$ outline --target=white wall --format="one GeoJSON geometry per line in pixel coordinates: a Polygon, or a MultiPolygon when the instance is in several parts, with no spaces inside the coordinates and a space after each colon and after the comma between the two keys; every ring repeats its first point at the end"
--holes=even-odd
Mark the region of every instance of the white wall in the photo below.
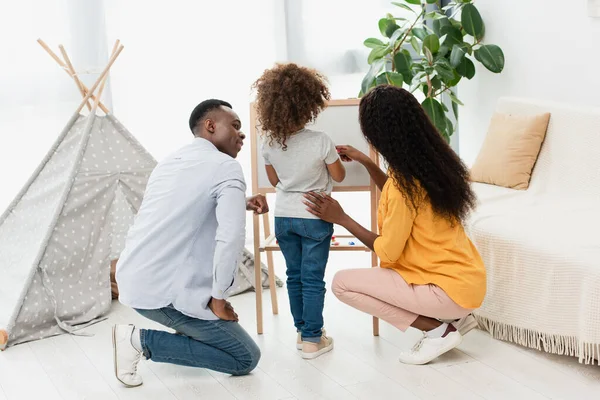
{"type": "Polygon", "coordinates": [[[470,165],[476,157],[487,132],[488,124],[498,98],[502,96],[517,96],[596,106],[600,104],[600,19],[587,17],[587,1],[581,0],[567,2],[555,0],[504,0],[499,1],[478,1],[477,5],[486,24],[486,42],[499,45],[505,53],[506,63],[504,71],[500,75],[492,74],[476,62],[477,74],[472,81],[462,81],[459,86],[459,98],[465,103],[460,112],[460,155],[470,165]]]}

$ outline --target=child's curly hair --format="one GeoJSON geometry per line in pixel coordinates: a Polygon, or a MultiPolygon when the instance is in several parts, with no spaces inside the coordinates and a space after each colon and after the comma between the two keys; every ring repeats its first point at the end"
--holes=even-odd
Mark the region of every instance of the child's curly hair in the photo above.
{"type": "Polygon", "coordinates": [[[270,140],[270,145],[275,141],[286,150],[286,139],[292,134],[303,128],[307,124],[313,121],[325,107],[327,102],[330,98],[330,92],[327,86],[325,77],[317,71],[291,63],[278,64],[273,68],[265,71],[261,77],[253,84],[253,88],[257,90],[256,108],[260,127],[270,140]]]}

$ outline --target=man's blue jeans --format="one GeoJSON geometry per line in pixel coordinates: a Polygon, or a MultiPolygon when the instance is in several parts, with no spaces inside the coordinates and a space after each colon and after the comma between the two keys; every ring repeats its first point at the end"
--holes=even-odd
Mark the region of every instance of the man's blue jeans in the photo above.
{"type": "Polygon", "coordinates": [[[237,322],[220,320],[201,320],[187,316],[170,306],[154,310],[135,310],[145,317],[175,330],[179,334],[172,334],[165,331],[150,330],[140,329],[140,337],[144,355],[147,359],[159,362],[195,367],[205,368],[234,375],[245,375],[251,372],[258,364],[260,357],[260,349],[249,335],[237,322]]]}
{"type": "Polygon", "coordinates": [[[291,311],[295,326],[302,336],[301,340],[318,343],[322,335],[324,299],[326,292],[324,278],[325,270],[329,255],[330,244],[333,233],[333,224],[317,219],[288,218],[279,217],[275,219],[275,233],[280,247],[286,261],[287,269],[287,287],[291,311]]]}

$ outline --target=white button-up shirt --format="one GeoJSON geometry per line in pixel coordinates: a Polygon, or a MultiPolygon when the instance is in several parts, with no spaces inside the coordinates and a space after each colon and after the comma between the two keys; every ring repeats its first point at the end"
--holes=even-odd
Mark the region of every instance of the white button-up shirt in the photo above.
{"type": "Polygon", "coordinates": [[[241,167],[237,161],[220,151],[210,142],[201,138],[195,138],[192,143],[175,152],[157,165],[150,177],[140,209],[128,234],[125,247],[117,264],[116,273],[120,302],[131,307],[141,309],[158,309],[172,304],[177,310],[191,317],[209,320],[218,319],[207,306],[211,297],[218,299],[226,298],[233,282],[245,241],[246,207],[245,193],[246,187],[241,167]]]}

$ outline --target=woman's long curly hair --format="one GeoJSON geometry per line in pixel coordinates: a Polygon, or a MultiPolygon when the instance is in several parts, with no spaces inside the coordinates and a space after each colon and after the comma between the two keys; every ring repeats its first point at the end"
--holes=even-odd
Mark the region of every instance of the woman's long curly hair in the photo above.
{"type": "Polygon", "coordinates": [[[307,124],[313,121],[325,107],[327,102],[330,98],[330,93],[326,83],[326,78],[315,70],[299,66],[293,63],[278,64],[273,68],[265,71],[262,76],[252,85],[257,92],[256,107],[260,129],[265,133],[270,140],[270,145],[275,141],[286,149],[286,140],[289,136],[303,128],[307,124]]]}
{"type": "Polygon", "coordinates": [[[396,87],[385,85],[375,87],[360,101],[359,116],[362,131],[366,139],[388,162],[394,182],[413,209],[417,210],[424,200],[429,200],[435,214],[447,219],[452,223],[463,222],[477,201],[469,183],[469,171],[462,161],[441,136],[415,97],[406,90],[396,87]]]}

